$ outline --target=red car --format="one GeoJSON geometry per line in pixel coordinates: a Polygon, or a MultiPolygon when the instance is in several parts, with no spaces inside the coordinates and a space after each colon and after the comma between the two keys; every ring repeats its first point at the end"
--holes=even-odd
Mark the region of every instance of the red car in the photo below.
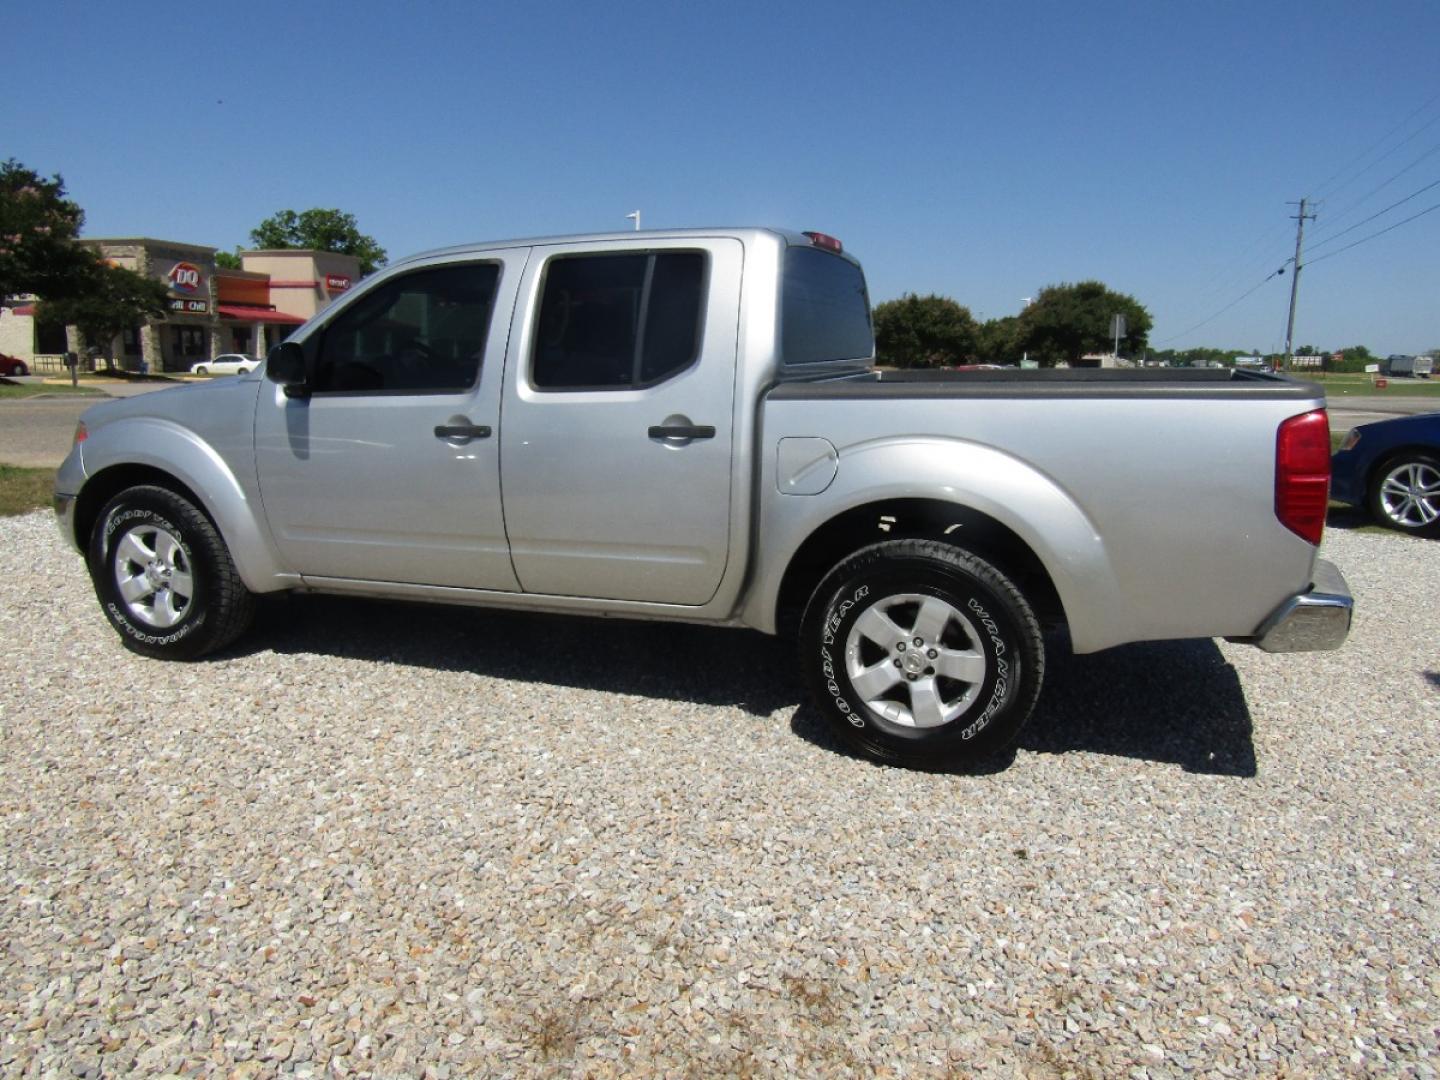
{"type": "Polygon", "coordinates": [[[0,376],[24,376],[29,374],[29,369],[25,362],[17,358],[4,354],[0,354],[0,376]]]}

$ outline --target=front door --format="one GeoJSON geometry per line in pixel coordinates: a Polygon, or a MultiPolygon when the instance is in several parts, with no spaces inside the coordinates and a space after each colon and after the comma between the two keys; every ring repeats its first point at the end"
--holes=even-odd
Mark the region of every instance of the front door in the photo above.
{"type": "Polygon", "coordinates": [[[499,485],[499,402],[506,335],[526,252],[487,253],[483,259],[439,261],[393,275],[352,298],[302,344],[314,358],[313,394],[307,399],[288,398],[280,387],[266,383],[257,413],[255,439],[260,488],[274,540],[285,560],[307,578],[348,579],[518,591],[506,544],[499,485]]]}
{"type": "Polygon", "coordinates": [[[694,605],[707,603],[717,590],[728,560],[738,311],[743,246],[734,239],[667,241],[646,239],[535,250],[520,294],[528,298],[511,336],[501,446],[508,535],[519,583],[529,593],[694,605]]]}

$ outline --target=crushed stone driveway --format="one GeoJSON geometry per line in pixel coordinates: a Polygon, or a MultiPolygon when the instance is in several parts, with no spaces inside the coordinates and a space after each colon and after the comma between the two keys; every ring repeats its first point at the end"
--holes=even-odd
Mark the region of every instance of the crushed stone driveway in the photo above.
{"type": "Polygon", "coordinates": [[[0,1074],[7,1076],[991,1076],[996,1077],[1435,1076],[1440,1046],[1440,648],[1440,544],[1332,528],[1325,551],[1344,568],[1360,604],[1351,641],[1339,652],[1282,657],[1211,641],[1128,646],[1086,658],[1054,655],[1040,711],[1011,756],[979,775],[929,775],[875,766],[842,753],[801,696],[788,647],[750,633],[309,598],[274,603],[238,648],[206,663],[165,664],[127,654],[99,614],[78,556],[62,548],[47,514],[0,520],[0,630],[7,676],[0,685],[0,1074]]]}

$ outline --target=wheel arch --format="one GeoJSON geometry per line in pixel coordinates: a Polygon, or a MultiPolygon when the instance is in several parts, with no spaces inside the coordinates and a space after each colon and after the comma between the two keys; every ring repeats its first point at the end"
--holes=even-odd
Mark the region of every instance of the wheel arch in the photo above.
{"type": "Polygon", "coordinates": [[[1366,472],[1364,495],[1368,497],[1375,483],[1383,472],[1404,457],[1423,456],[1440,463],[1440,447],[1423,443],[1411,444],[1407,443],[1386,449],[1378,454],[1366,472]]]}
{"type": "MultiPolygon", "coordinates": [[[[211,523],[226,545],[242,581],[250,591],[258,593],[287,588],[290,583],[274,556],[266,533],[239,481],[215,454],[188,455],[189,469],[174,468],[172,462],[184,459],[181,453],[164,454],[165,446],[156,448],[160,461],[129,458],[110,461],[95,460],[103,455],[90,453],[88,442],[83,450],[87,477],[77,495],[74,519],[74,538],[79,551],[87,551],[90,537],[103,508],[115,495],[129,487],[151,485],[169,490],[191,502],[211,523]]],[[[188,439],[167,447],[178,452],[192,446],[188,439]]],[[[151,429],[146,435],[171,443],[158,429],[151,429]]]]}
{"type": "Polygon", "coordinates": [[[980,557],[1010,577],[1023,592],[1043,622],[1068,626],[1065,608],[1050,572],[1033,548],[1011,528],[995,518],[972,507],[931,498],[892,498],[873,501],[841,511],[812,532],[792,555],[782,576],[775,606],[777,630],[786,635],[797,626],[806,601],[827,572],[850,554],[879,541],[901,539],[930,539],[950,543],[980,557]]]}
{"type": "Polygon", "coordinates": [[[81,551],[85,549],[102,509],[116,495],[129,488],[139,486],[155,486],[170,490],[191,502],[215,525],[214,515],[190,487],[172,474],[154,466],[139,464],[123,464],[110,467],[89,477],[77,497],[74,519],[75,540],[81,551]]]}
{"type": "Polygon", "coordinates": [[[842,450],[834,482],[818,497],[786,495],[781,488],[763,498],[754,542],[760,555],[740,621],[768,633],[789,627],[780,612],[820,578],[823,563],[879,540],[900,535],[938,539],[974,552],[1028,590],[1031,602],[1046,620],[1065,625],[1076,652],[1089,652],[1132,639],[1133,621],[1125,607],[1106,533],[1066,487],[1031,463],[993,447],[959,439],[916,437],[865,441],[842,450]]]}

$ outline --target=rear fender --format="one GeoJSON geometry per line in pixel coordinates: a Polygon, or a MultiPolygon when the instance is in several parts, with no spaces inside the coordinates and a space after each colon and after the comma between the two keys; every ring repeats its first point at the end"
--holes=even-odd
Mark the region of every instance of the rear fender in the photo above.
{"type": "MultiPolygon", "coordinates": [[[[978,511],[1006,526],[1028,545],[1043,565],[1061,601],[1076,651],[1093,651],[1125,639],[1123,613],[1117,610],[1116,576],[1100,532],[1078,504],[1059,484],[1027,463],[991,447],[959,440],[936,438],[892,438],[857,444],[842,450],[834,482],[818,497],[779,495],[773,483],[765,483],[758,549],[764,556],[742,621],[767,631],[776,629],[778,597],[786,570],[804,541],[828,522],[853,509],[894,500],[928,499],[978,511]]],[[[963,548],[963,531],[947,537],[963,548]]]]}

